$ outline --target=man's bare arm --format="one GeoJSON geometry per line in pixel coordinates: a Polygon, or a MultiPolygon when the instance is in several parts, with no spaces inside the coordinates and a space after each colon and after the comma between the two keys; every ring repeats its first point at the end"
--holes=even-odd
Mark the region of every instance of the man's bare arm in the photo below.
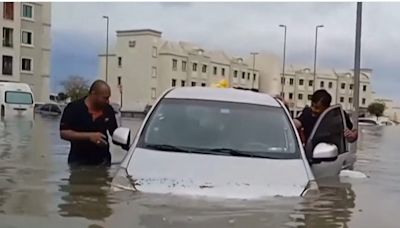
{"type": "Polygon", "coordinates": [[[302,123],[297,119],[293,119],[294,123],[296,127],[296,129],[298,129],[302,128],[302,123]]]}

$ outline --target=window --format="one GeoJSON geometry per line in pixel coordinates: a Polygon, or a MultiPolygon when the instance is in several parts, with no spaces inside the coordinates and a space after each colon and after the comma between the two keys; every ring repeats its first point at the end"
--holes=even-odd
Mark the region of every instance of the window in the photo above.
{"type": "Polygon", "coordinates": [[[345,83],[341,83],[341,89],[345,89],[345,83]]]}
{"type": "Polygon", "coordinates": [[[191,86],[193,87],[196,86],[196,82],[191,82],[191,86]]]}
{"type": "Polygon", "coordinates": [[[156,98],[156,88],[152,88],[151,91],[151,98],[154,99],[156,98]]]}
{"type": "Polygon", "coordinates": [[[157,77],[157,68],[156,67],[152,67],[152,77],[155,78],[157,77]]]}
{"type": "Polygon", "coordinates": [[[184,71],[186,71],[187,63],[186,61],[182,61],[182,71],[186,72],[184,71]]]}
{"type": "Polygon", "coordinates": [[[122,77],[120,76],[118,76],[117,80],[117,84],[119,87],[122,83],[121,82],[122,77]]]}
{"type": "Polygon", "coordinates": [[[349,86],[350,90],[353,90],[353,84],[349,84],[351,85],[349,86]]]}
{"type": "Polygon", "coordinates": [[[21,68],[23,72],[24,71],[31,72],[32,70],[32,59],[26,58],[22,58],[21,68]]]}
{"type": "Polygon", "coordinates": [[[353,100],[350,96],[349,101],[350,105],[353,101],[353,100]]]}
{"type": "Polygon", "coordinates": [[[310,79],[309,84],[310,87],[313,86],[313,80],[311,80],[310,79]]]}
{"type": "Polygon", "coordinates": [[[247,76],[247,80],[250,80],[250,73],[248,73],[247,76]]]}
{"type": "Polygon", "coordinates": [[[5,94],[5,102],[9,104],[33,104],[33,101],[32,94],[27,92],[11,91],[7,91],[5,94]]]}
{"type": "Polygon", "coordinates": [[[152,51],[152,55],[155,59],[157,56],[157,47],[153,47],[152,51]]]}
{"type": "Polygon", "coordinates": [[[193,71],[197,71],[197,63],[193,63],[192,71],[193,69],[193,71]]]}
{"type": "Polygon", "coordinates": [[[324,81],[321,81],[320,83],[320,87],[323,88],[324,88],[324,81]]]}
{"type": "Polygon", "coordinates": [[[242,72],[242,79],[245,79],[245,72],[242,72]]]}
{"type": "Polygon", "coordinates": [[[122,57],[118,57],[118,66],[121,67],[122,65],[122,57]]]}
{"type": "Polygon", "coordinates": [[[203,65],[202,68],[202,72],[205,73],[207,72],[207,65],[203,65]]]}
{"type": "Polygon", "coordinates": [[[281,77],[281,84],[285,84],[285,78],[283,77],[281,77]]]}
{"type": "Polygon", "coordinates": [[[225,76],[225,68],[222,68],[221,71],[222,76],[225,76]]]}
{"type": "Polygon", "coordinates": [[[10,2],[4,2],[3,5],[3,17],[4,19],[13,20],[14,18],[14,3],[10,2]]]}
{"type": "Polygon", "coordinates": [[[22,44],[29,45],[33,45],[33,36],[32,32],[26,31],[22,31],[22,44]]]}
{"type": "MultiPolygon", "coordinates": [[[[160,153],[169,153],[151,145],[165,145],[178,146],[181,148],[190,148],[191,153],[197,153],[212,152],[211,149],[220,148],[228,148],[237,151],[241,151],[259,156],[275,159],[296,159],[301,157],[300,150],[300,145],[298,145],[295,132],[291,130],[291,120],[288,118],[283,118],[285,110],[280,107],[275,107],[220,101],[195,100],[177,99],[170,98],[164,99],[157,105],[154,115],[151,115],[138,141],[138,148],[150,148],[153,150],[159,150],[160,153]],[[180,128],[178,132],[176,128],[179,124],[180,128]],[[246,119],[246,124],[242,124],[244,119],[246,119]],[[161,116],[165,118],[158,118],[161,116]]],[[[221,150],[218,155],[228,156],[232,156],[230,151],[221,150]]]]}
{"type": "Polygon", "coordinates": [[[308,100],[311,101],[312,99],[312,95],[308,95],[308,100]]]}
{"type": "Polygon", "coordinates": [[[367,86],[365,85],[363,85],[363,91],[365,92],[367,90],[367,86]]]}
{"type": "Polygon", "coordinates": [[[328,83],[328,88],[332,88],[333,87],[333,83],[331,82],[328,83]]]}
{"type": "Polygon", "coordinates": [[[293,93],[289,93],[289,99],[293,99],[293,93]]]}
{"type": "Polygon", "coordinates": [[[185,80],[182,80],[181,82],[181,86],[184,87],[185,87],[185,80]]]}
{"type": "Polygon", "coordinates": [[[213,74],[216,75],[217,75],[217,67],[214,66],[213,69],[213,74]]]}
{"type": "Polygon", "coordinates": [[[344,97],[340,97],[340,102],[343,103],[344,101],[344,97]]]}
{"type": "Polygon", "coordinates": [[[7,56],[3,55],[2,60],[2,74],[5,75],[12,75],[13,71],[13,62],[12,64],[13,60],[13,57],[11,56],[7,56]]]}
{"type": "Polygon", "coordinates": [[[237,78],[238,76],[238,71],[236,69],[234,72],[234,78],[237,78]]]}
{"type": "Polygon", "coordinates": [[[6,47],[13,47],[13,30],[14,29],[10,28],[3,27],[3,46],[6,47]]]}
{"type": "Polygon", "coordinates": [[[203,87],[206,87],[206,83],[201,83],[202,88],[203,87]]]}
{"type": "Polygon", "coordinates": [[[32,5],[22,4],[22,17],[25,18],[33,19],[33,7],[32,5]]]}
{"type": "Polygon", "coordinates": [[[301,100],[303,99],[303,94],[299,93],[301,94],[298,94],[298,99],[301,100]]]}
{"type": "Polygon", "coordinates": [[[289,84],[292,85],[294,84],[294,79],[292,78],[289,79],[289,84]]]}
{"type": "Polygon", "coordinates": [[[129,47],[133,47],[132,48],[136,46],[136,41],[132,40],[130,41],[129,42],[129,47]]]}
{"type": "Polygon", "coordinates": [[[175,87],[176,85],[176,79],[172,79],[172,87],[175,87]]]}
{"type": "Polygon", "coordinates": [[[177,60],[176,59],[172,59],[172,68],[175,72],[177,69],[177,60]]]}
{"type": "Polygon", "coordinates": [[[256,79],[256,74],[253,74],[253,81],[257,80],[256,79]]]}
{"type": "Polygon", "coordinates": [[[362,98],[362,104],[365,105],[366,103],[366,99],[364,98],[362,98]]]}
{"type": "Polygon", "coordinates": [[[299,80],[299,85],[304,85],[304,80],[302,79],[299,80]]]}

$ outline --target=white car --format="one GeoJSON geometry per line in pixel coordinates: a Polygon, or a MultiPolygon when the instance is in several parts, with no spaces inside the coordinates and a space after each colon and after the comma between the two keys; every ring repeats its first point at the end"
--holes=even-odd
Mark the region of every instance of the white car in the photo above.
{"type": "Polygon", "coordinates": [[[288,111],[281,102],[266,94],[234,89],[189,87],[171,89],[163,94],[149,112],[136,136],[132,145],[130,143],[130,129],[118,128],[113,135],[113,142],[129,150],[112,182],[112,190],[131,190],[149,193],[245,199],[258,198],[266,196],[303,196],[312,190],[317,190],[316,178],[328,176],[336,176],[344,166],[348,153],[343,136],[344,122],[343,112],[340,106],[334,106],[322,114],[305,148],[303,148],[302,143],[288,111]],[[307,160],[306,153],[311,157],[307,160]]]}

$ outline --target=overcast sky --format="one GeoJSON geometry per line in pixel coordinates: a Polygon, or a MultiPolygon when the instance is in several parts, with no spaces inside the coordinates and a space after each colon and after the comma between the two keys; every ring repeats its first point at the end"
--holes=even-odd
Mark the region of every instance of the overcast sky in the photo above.
{"type": "MultiPolygon", "coordinates": [[[[288,26],[287,41],[287,64],[303,64],[313,66],[315,27],[318,23],[326,26],[318,31],[318,68],[352,69],[354,65],[354,54],[356,3],[74,3],[70,3],[52,3],[52,37],[53,41],[52,64],[52,88],[57,89],[60,82],[70,75],[80,75],[92,80],[98,75],[98,53],[104,52],[106,23],[102,16],[107,14],[110,18],[110,34],[111,42],[115,41],[115,30],[150,28],[162,31],[164,39],[193,42],[207,49],[220,49],[231,55],[247,55],[252,51],[265,51],[282,56],[283,40],[283,29],[277,26],[284,23],[288,26]]],[[[364,3],[363,8],[362,55],[361,67],[374,69],[372,84],[378,95],[389,97],[400,101],[400,83],[397,75],[400,71],[399,59],[400,53],[400,33],[398,29],[400,24],[400,3],[364,3]]]]}

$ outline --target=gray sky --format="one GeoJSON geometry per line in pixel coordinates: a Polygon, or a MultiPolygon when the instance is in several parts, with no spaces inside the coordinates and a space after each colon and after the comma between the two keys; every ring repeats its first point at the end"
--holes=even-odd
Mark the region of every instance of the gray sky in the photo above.
{"type": "MultiPolygon", "coordinates": [[[[279,23],[288,25],[287,44],[287,64],[303,64],[313,66],[315,27],[318,23],[326,26],[318,31],[318,67],[345,69],[354,68],[354,51],[356,4],[351,3],[162,3],[70,3],[53,3],[52,22],[53,43],[52,72],[52,88],[58,87],[60,81],[73,73],[92,79],[98,74],[98,53],[104,52],[106,23],[102,16],[107,14],[110,18],[110,38],[115,41],[115,30],[150,28],[162,31],[164,39],[188,41],[198,44],[207,49],[221,49],[232,55],[247,55],[252,51],[264,51],[282,55],[283,41],[283,29],[278,27],[279,23]]],[[[400,32],[396,29],[400,23],[400,3],[363,3],[362,67],[373,69],[373,88],[378,95],[390,97],[400,101],[400,83],[396,80],[400,67],[397,63],[400,53],[400,32]]]]}

